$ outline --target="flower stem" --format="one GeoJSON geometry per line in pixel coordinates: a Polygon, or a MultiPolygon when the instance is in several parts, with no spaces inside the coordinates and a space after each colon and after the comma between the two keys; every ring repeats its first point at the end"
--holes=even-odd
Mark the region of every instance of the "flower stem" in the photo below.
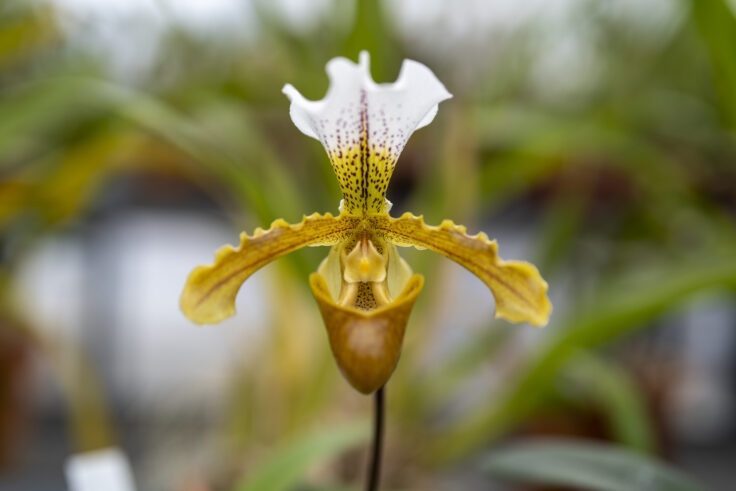
{"type": "Polygon", "coordinates": [[[378,484],[380,476],[380,469],[383,441],[384,413],[385,413],[384,394],[385,386],[377,390],[374,395],[374,431],[371,452],[369,472],[367,479],[366,491],[376,491],[378,488],[378,484]]]}

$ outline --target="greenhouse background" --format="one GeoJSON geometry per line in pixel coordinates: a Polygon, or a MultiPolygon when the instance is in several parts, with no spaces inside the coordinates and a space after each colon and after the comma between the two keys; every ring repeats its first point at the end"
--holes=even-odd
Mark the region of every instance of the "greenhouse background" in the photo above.
{"type": "Polygon", "coordinates": [[[322,146],[294,128],[281,87],[288,82],[315,100],[327,90],[326,62],[337,55],[356,61],[361,50],[369,51],[375,81],[393,82],[405,57],[427,64],[455,97],[443,103],[433,124],[416,132],[400,156],[388,193],[394,217],[410,209],[435,225],[447,217],[499,240],[501,257],[533,261],[547,281],[554,309],[549,325],[542,329],[495,320],[492,294],[474,275],[441,257],[412,249],[401,252],[427,281],[408,326],[401,360],[387,387],[387,429],[381,489],[589,489],[585,474],[656,475],[643,489],[728,489],[736,476],[736,84],[736,2],[725,0],[343,1],[335,0],[3,0],[0,4],[0,490],[67,490],[65,471],[71,456],[113,447],[121,451],[139,490],[361,489],[369,440],[370,399],[353,391],[335,365],[307,278],[324,257],[325,249],[306,248],[265,267],[244,284],[237,299],[237,315],[217,326],[196,327],[179,310],[179,294],[193,266],[212,263],[214,250],[281,217],[293,224],[312,211],[337,213],[341,194],[322,146]],[[591,441],[630,460],[590,462],[564,459],[566,444],[583,453],[591,441]],[[546,442],[560,452],[535,452],[535,442],[546,442]]]}

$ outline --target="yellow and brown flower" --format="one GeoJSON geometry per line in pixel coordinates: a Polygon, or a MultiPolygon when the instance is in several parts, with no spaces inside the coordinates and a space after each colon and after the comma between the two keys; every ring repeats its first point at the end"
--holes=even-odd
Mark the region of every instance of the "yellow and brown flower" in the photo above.
{"type": "Polygon", "coordinates": [[[252,273],[274,259],[305,246],[332,246],[330,253],[310,279],[310,286],[319,306],[337,364],[350,383],[360,392],[371,393],[384,385],[391,375],[399,359],[405,329],[413,305],[423,285],[423,276],[415,274],[399,255],[396,246],[412,246],[437,252],[466,267],[488,285],[496,300],[496,317],[541,326],[547,323],[552,308],[547,296],[547,285],[533,265],[525,262],[501,260],[497,254],[497,245],[484,234],[469,236],[464,227],[447,220],[435,227],[426,225],[421,217],[407,213],[398,218],[389,216],[391,203],[384,197],[397,159],[410,135],[417,129],[429,124],[437,113],[438,103],[452,97],[427,67],[415,61],[405,60],[397,81],[391,84],[376,84],[370,76],[368,54],[363,52],[357,65],[344,58],[335,58],[326,65],[331,87],[321,101],[307,101],[289,84],[283,90],[291,101],[290,115],[298,129],[323,143],[338,179],[343,196],[339,216],[312,214],[293,226],[278,218],[268,230],[257,229],[252,237],[242,234],[239,248],[226,246],[217,251],[213,265],[197,267],[190,275],[181,297],[181,309],[193,322],[212,325],[234,314],[234,300],[241,285],[252,273]]]}

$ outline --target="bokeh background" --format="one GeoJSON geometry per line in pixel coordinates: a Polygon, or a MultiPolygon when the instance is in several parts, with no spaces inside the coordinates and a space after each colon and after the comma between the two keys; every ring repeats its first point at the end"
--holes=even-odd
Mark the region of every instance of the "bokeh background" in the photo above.
{"type": "Polygon", "coordinates": [[[360,49],[370,50],[374,79],[392,82],[404,57],[427,63],[456,97],[443,103],[433,124],[413,135],[401,157],[388,192],[395,214],[409,209],[435,224],[447,217],[498,239],[502,257],[534,261],[548,282],[555,311],[546,329],[493,321],[493,297],[481,282],[454,263],[425,251],[401,251],[427,282],[409,326],[401,361],[388,386],[388,435],[383,482],[386,489],[513,489],[539,466],[533,460],[522,470],[498,461],[508,444],[554,436],[594,440],[666,466],[708,489],[731,489],[736,469],[736,2],[721,0],[350,1],[336,0],[1,0],[0,5],[0,489],[65,490],[64,463],[71,454],[115,446],[125,451],[140,490],[361,489],[372,401],[354,392],[338,373],[306,279],[328,250],[310,247],[258,271],[240,290],[237,316],[218,326],[198,327],[184,319],[177,300],[189,270],[212,261],[215,249],[279,217],[296,223],[304,213],[337,211],[339,191],[322,146],[293,127],[281,88],[288,81],[313,100],[324,96],[327,86],[324,63],[338,54],[356,60],[360,49]]]}

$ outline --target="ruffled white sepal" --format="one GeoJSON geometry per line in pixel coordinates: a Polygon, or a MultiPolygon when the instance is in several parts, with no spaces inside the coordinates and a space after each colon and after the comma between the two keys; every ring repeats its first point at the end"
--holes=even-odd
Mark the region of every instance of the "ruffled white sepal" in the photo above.
{"type": "MultiPolygon", "coordinates": [[[[419,62],[407,59],[403,63],[398,78],[394,83],[376,84],[370,73],[370,60],[368,52],[362,51],[358,64],[340,56],[328,62],[327,69],[330,85],[325,97],[318,101],[307,100],[290,84],[284,85],[283,92],[291,101],[290,114],[294,123],[304,134],[322,141],[327,148],[339,129],[361,129],[361,111],[366,109],[368,124],[371,129],[369,137],[375,134],[378,146],[385,146],[389,141],[403,144],[413,131],[429,124],[437,113],[438,103],[452,96],[429,68],[419,62]]],[[[346,131],[344,141],[359,137],[359,133],[346,131]]]]}
{"type": "Polygon", "coordinates": [[[330,83],[326,96],[318,101],[306,100],[290,83],[284,86],[283,91],[291,101],[290,115],[297,128],[305,134],[322,142],[334,167],[349,210],[378,211],[383,207],[382,198],[397,159],[410,135],[417,129],[429,124],[437,113],[438,103],[452,96],[428,67],[414,60],[404,60],[397,81],[380,85],[371,78],[368,53],[363,51],[358,64],[340,56],[329,61],[326,68],[330,83]]]}

